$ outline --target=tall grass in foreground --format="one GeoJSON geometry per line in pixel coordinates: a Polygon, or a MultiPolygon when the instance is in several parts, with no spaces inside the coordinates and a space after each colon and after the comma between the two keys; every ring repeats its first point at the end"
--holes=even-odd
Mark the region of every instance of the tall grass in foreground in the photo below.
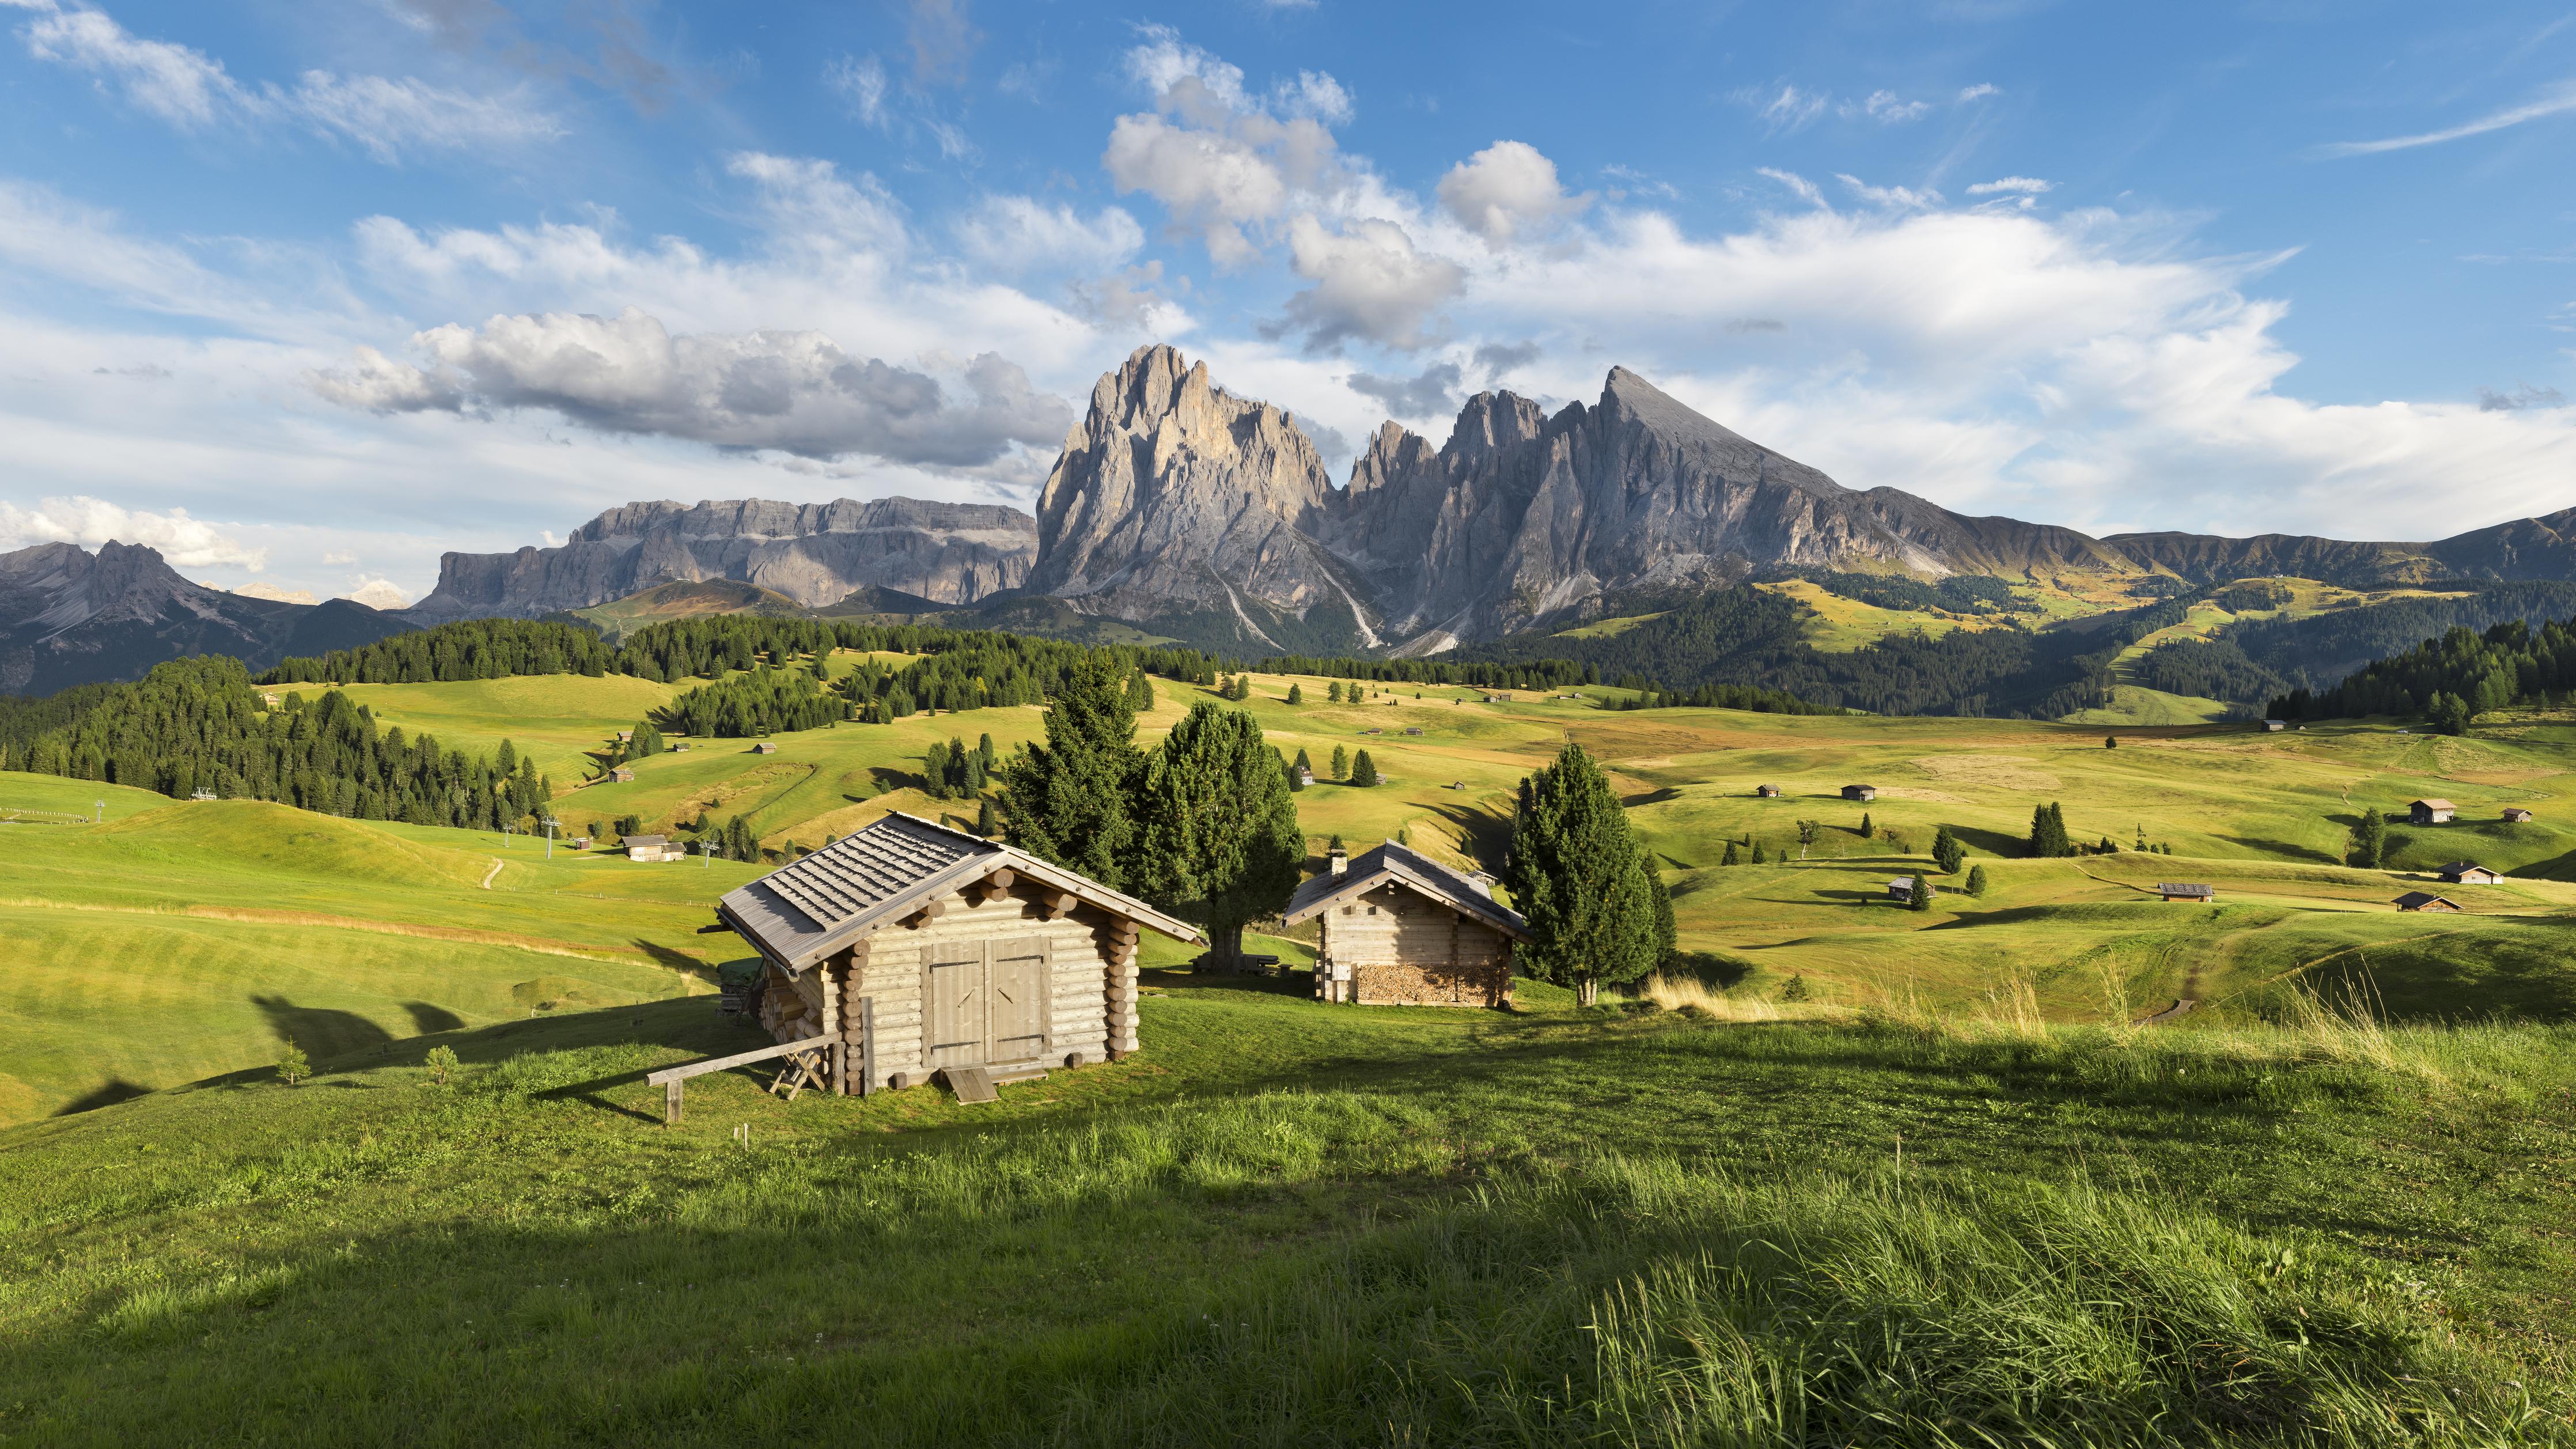
{"type": "Polygon", "coordinates": [[[1263,1295],[1224,1301],[1156,1351],[1153,1365],[1052,1427],[1074,1441],[1147,1443],[2068,1444],[2465,1444],[2568,1439],[2567,1401],[2541,1405],[2433,1333],[2404,1285],[2355,1262],[2317,1263],[2167,1205],[2076,1187],[1967,1191],[1821,1177],[1754,1183],[1662,1165],[1606,1158],[1560,1174],[1500,1181],[1393,1231],[1362,1234],[1332,1260],[1263,1295]]]}

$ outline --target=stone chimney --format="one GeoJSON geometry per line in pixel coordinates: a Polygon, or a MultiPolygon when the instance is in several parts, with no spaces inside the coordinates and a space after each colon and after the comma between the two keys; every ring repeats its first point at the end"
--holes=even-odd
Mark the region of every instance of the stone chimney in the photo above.
{"type": "Polygon", "coordinates": [[[1328,876],[1335,878],[1346,876],[1348,865],[1348,858],[1346,850],[1333,850],[1328,853],[1327,860],[1328,876]]]}

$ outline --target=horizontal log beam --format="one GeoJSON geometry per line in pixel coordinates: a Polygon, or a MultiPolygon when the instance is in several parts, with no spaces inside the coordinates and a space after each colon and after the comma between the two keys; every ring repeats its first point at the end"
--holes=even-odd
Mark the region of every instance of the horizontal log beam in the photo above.
{"type": "Polygon", "coordinates": [[[648,1074],[647,1085],[660,1085],[739,1066],[809,1051],[827,1050],[835,1044],[831,1037],[814,1037],[776,1044],[750,1051],[664,1069],[648,1074]]]}

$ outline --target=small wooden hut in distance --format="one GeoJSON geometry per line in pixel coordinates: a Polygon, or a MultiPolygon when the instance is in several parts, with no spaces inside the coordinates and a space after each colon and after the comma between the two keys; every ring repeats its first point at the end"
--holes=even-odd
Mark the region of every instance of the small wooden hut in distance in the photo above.
{"type": "Polygon", "coordinates": [[[2458,913],[2463,908],[2443,896],[2417,891],[2407,893],[2395,899],[2394,903],[2400,912],[2458,913]]]}
{"type": "Polygon", "coordinates": [[[1864,784],[1851,784],[1841,788],[1842,797],[1849,800],[1862,801],[1874,801],[1877,793],[1876,787],[1864,784]]]}
{"type": "Polygon", "coordinates": [[[2416,825],[2431,825],[2451,822],[2456,812],[2456,805],[2447,799],[2425,798],[2411,801],[2409,805],[2410,823],[2416,825]]]}
{"type": "Polygon", "coordinates": [[[2456,861],[2439,866],[2435,872],[2439,879],[2449,884],[2498,884],[2504,879],[2503,873],[2472,862],[2456,861]]]}
{"type": "Polygon", "coordinates": [[[1078,1066],[1138,1050],[1136,950],[1141,927],[1193,944],[1201,939],[1194,927],[1090,879],[1014,848],[896,812],[721,899],[717,918],[755,947],[765,964],[760,1023],[780,1042],[820,1037],[834,1045],[834,1085],[842,1093],[918,1085],[943,1068],[1078,1066]]]}
{"type": "Polygon", "coordinates": [[[2533,810],[2522,807],[2506,807],[2501,813],[2501,818],[2504,823],[2529,823],[2535,818],[2533,810]]]}
{"type": "Polygon", "coordinates": [[[1757,787],[1755,793],[1758,798],[1778,798],[1781,793],[1780,787],[1770,784],[1764,784],[1757,787]]]}
{"type": "Polygon", "coordinates": [[[1498,1007],[1510,1000],[1514,944],[1531,938],[1523,917],[1494,900],[1478,881],[1391,841],[1300,886],[1283,917],[1287,925],[1319,919],[1321,935],[1315,971],[1316,995],[1320,1000],[1375,1005],[1448,1005],[1498,1007]]]}
{"type": "Polygon", "coordinates": [[[2208,883],[2164,882],[2154,888],[2164,902],[2214,903],[2215,895],[2214,887],[2208,883]]]}

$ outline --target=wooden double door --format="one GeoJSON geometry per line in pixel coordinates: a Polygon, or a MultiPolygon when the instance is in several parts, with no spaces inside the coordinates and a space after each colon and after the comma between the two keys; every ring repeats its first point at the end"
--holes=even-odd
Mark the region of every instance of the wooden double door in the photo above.
{"type": "Polygon", "coordinates": [[[957,942],[935,946],[926,954],[924,983],[926,1064],[929,1069],[1034,1061],[1046,1055],[1051,1007],[1047,946],[1041,937],[957,942]]]}

